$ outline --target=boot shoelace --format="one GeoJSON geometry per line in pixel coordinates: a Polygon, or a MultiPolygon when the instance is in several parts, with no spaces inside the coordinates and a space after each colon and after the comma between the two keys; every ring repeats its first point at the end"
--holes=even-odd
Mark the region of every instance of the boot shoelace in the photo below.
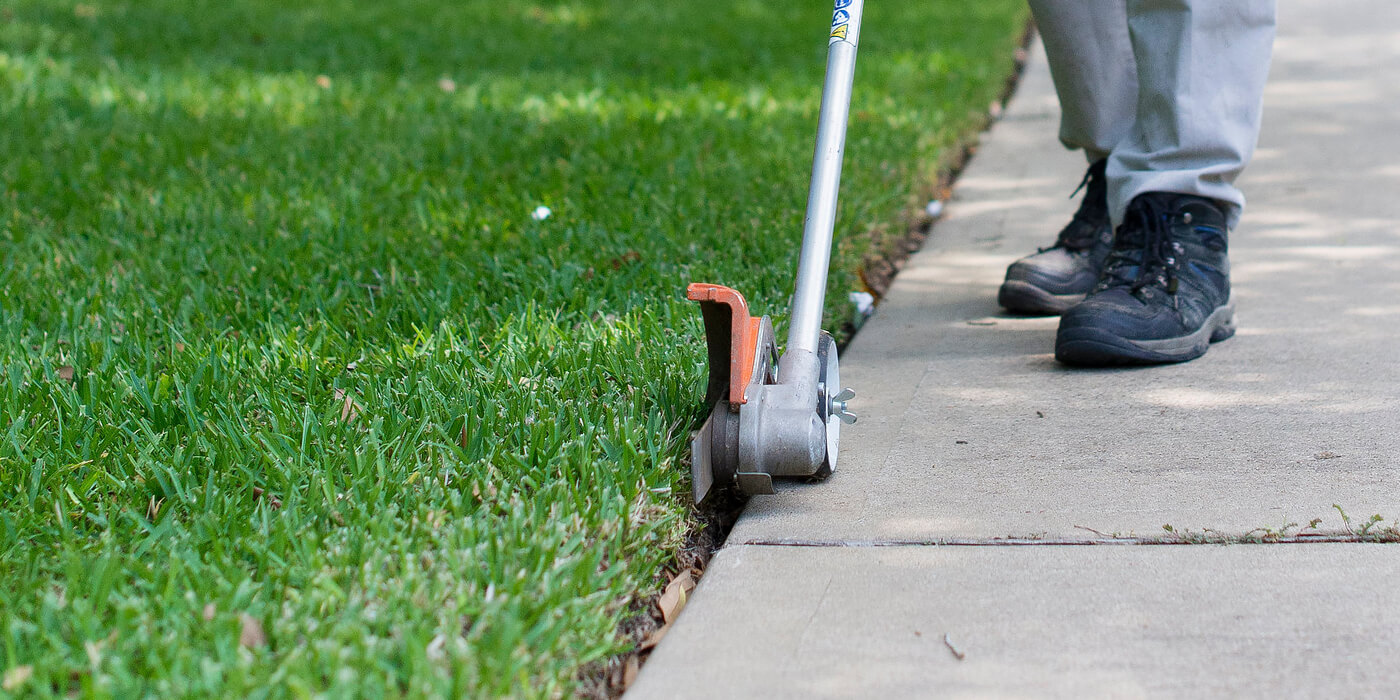
{"type": "MultiPolygon", "coordinates": [[[[1071,220],[1060,233],[1054,246],[1039,249],[1038,253],[1055,248],[1064,248],[1070,251],[1082,251],[1090,249],[1094,245],[1098,229],[1087,210],[1093,205],[1090,201],[1093,192],[1087,192],[1083,201],[1071,220]]],[[[1072,198],[1089,187],[1093,178],[1094,168],[1090,167],[1085,173],[1079,184],[1070,196],[1072,198]]]]}
{"type": "MultiPolygon", "coordinates": [[[[1171,213],[1151,198],[1144,198],[1128,211],[1123,228],[1136,231],[1141,237],[1140,245],[1123,250],[1115,249],[1106,270],[1105,279],[1100,288],[1124,285],[1129,286],[1131,294],[1138,295],[1150,287],[1157,286],[1169,294],[1176,294],[1179,285],[1178,272],[1184,248],[1171,235],[1171,213]],[[1123,267],[1137,266],[1136,278],[1121,274],[1123,267]],[[1133,253],[1139,253],[1140,259],[1135,261],[1133,253]]],[[[1190,223],[1190,213],[1184,215],[1184,223],[1190,223]]]]}

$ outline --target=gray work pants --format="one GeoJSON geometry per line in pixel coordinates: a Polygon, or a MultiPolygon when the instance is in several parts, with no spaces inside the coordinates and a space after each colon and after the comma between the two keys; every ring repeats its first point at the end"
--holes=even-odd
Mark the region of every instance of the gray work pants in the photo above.
{"type": "Polygon", "coordinates": [[[1127,205],[1136,195],[1148,192],[1179,192],[1211,198],[1226,205],[1232,229],[1246,200],[1233,183],[1252,156],[1259,133],[1263,91],[1271,55],[1275,25],[1275,0],[1029,0],[1047,53],[1062,112],[1060,139],[1068,148],[1084,150],[1091,163],[1107,156],[1108,201],[1115,228],[1121,222],[1127,205]]]}

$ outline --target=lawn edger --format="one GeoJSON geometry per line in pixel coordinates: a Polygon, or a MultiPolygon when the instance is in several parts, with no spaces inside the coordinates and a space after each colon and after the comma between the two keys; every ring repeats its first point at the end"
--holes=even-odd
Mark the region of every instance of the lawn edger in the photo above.
{"type": "Polygon", "coordinates": [[[687,297],[701,304],[708,349],[709,374],[705,401],[712,411],[692,441],[693,500],[699,505],[727,496],[773,494],[773,477],[824,479],[836,468],[841,424],[857,420],[846,407],[855,392],[841,387],[837,349],[833,338],[821,328],[863,4],[863,0],[836,0],[830,29],[828,55],[802,243],[785,352],[780,357],[770,317],[752,317],[741,293],[720,285],[697,283],[688,286],[687,297]]]}

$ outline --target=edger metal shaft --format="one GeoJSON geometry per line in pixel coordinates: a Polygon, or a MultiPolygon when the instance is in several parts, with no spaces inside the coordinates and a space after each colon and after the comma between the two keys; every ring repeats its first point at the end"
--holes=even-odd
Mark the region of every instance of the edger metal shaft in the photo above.
{"type": "Polygon", "coordinates": [[[798,351],[817,352],[837,207],[842,164],[863,6],[863,0],[836,0],[822,100],[795,292],[791,308],[787,352],[798,351]]]}
{"type": "Polygon", "coordinates": [[[855,420],[844,403],[854,394],[840,388],[837,352],[834,341],[821,331],[821,326],[863,4],[863,0],[834,0],[827,64],[804,231],[786,351],[779,357],[769,318],[751,318],[741,295],[727,288],[700,284],[689,287],[688,297],[703,304],[711,372],[706,399],[713,405],[710,416],[692,441],[692,471],[696,503],[703,503],[712,492],[733,490],[749,495],[774,493],[773,477],[827,478],[836,467],[840,422],[855,420]]]}

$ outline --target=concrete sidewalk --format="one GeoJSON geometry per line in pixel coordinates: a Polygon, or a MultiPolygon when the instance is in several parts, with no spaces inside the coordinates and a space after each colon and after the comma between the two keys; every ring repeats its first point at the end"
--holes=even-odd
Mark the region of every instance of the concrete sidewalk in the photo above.
{"type": "Polygon", "coordinates": [[[629,694],[634,697],[837,696],[1047,696],[1256,697],[1400,695],[1400,545],[1332,543],[1203,545],[1196,542],[1287,534],[1326,540],[1347,534],[1336,503],[1358,524],[1376,513],[1400,519],[1400,82],[1400,5],[1384,0],[1280,2],[1280,27],[1259,152],[1242,183],[1251,203],[1231,243],[1241,332],[1192,364],[1138,370],[1071,371],[1051,358],[1056,320],[1003,317],[994,296],[1008,262],[1051,241],[1076,204],[1067,198],[1085,164],[1054,141],[1059,110],[1038,46],[1015,99],[960,180],[945,217],[842,360],[843,377],[859,391],[860,423],[843,433],[841,468],[825,485],[781,487],[779,495],[754,499],[684,612],[629,694]]]}

